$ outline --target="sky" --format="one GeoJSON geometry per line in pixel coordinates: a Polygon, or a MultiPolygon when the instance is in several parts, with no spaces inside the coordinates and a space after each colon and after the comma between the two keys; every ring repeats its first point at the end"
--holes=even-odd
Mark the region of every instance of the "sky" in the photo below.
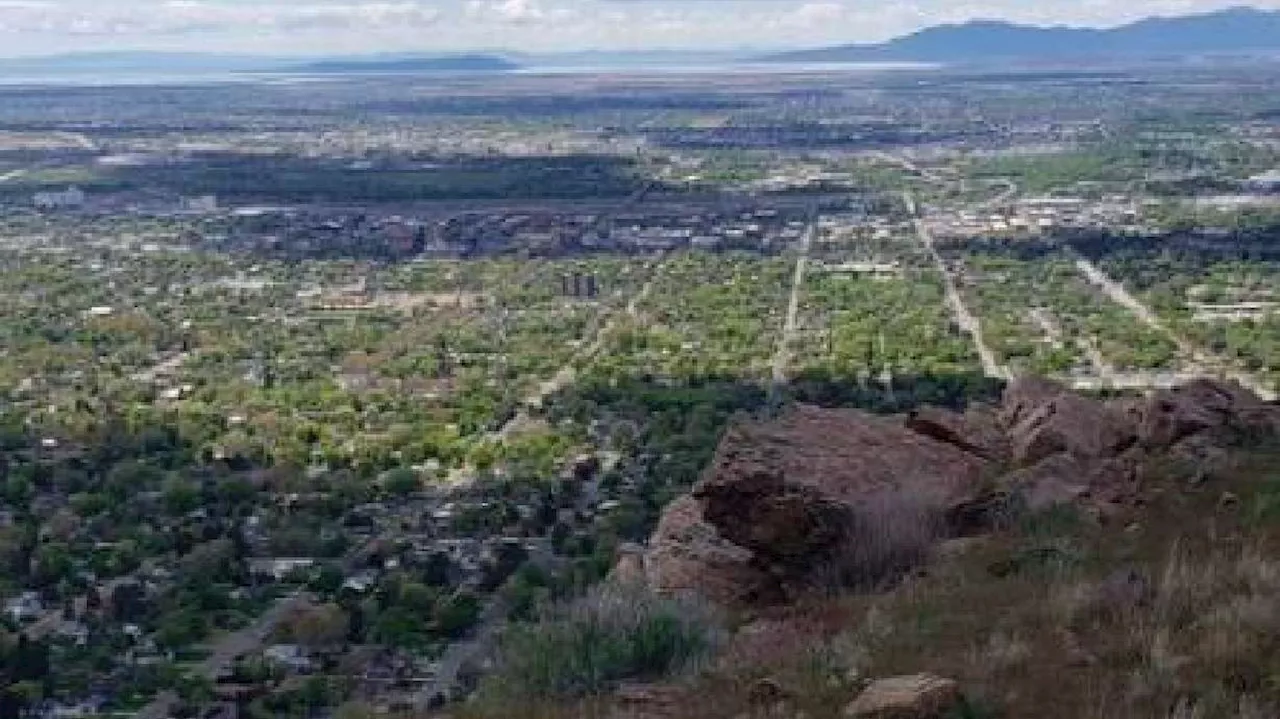
{"type": "MultiPolygon", "coordinates": [[[[324,55],[393,52],[447,53],[469,51],[547,52],[589,50],[793,48],[885,40],[928,25],[979,18],[1042,24],[1109,26],[1152,15],[1179,15],[1242,4],[1237,0],[810,0],[0,0],[0,56],[38,55],[77,51],[153,50],[294,55],[324,55]]],[[[1280,0],[1254,0],[1253,6],[1280,10],[1280,0]]]]}

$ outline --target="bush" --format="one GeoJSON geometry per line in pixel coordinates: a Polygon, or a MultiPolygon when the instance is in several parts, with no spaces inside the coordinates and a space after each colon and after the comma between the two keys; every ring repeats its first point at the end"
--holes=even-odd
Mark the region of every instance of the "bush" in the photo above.
{"type": "Polygon", "coordinates": [[[921,500],[904,493],[892,492],[872,497],[856,508],[849,520],[848,534],[827,560],[814,568],[816,584],[836,590],[852,587],[862,588],[873,587],[915,567],[926,559],[930,549],[942,533],[942,523],[937,511],[921,500]]]}
{"type": "Polygon", "coordinates": [[[502,641],[496,665],[484,692],[512,697],[569,697],[600,693],[621,680],[652,680],[688,670],[710,655],[718,643],[718,623],[707,606],[691,601],[659,598],[641,586],[603,585],[572,604],[557,606],[539,623],[513,626],[502,641]]]}

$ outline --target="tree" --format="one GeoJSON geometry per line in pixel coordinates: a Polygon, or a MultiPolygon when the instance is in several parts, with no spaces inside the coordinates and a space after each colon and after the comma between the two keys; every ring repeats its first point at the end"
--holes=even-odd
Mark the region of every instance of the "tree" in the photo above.
{"type": "Polygon", "coordinates": [[[422,579],[428,586],[441,587],[448,585],[454,570],[454,564],[449,555],[443,552],[433,552],[426,560],[422,573],[422,579]]]}
{"type": "Polygon", "coordinates": [[[180,562],[180,575],[184,582],[201,584],[224,581],[230,577],[233,571],[234,545],[229,539],[218,539],[195,546],[180,562]]]}
{"type": "Polygon", "coordinates": [[[167,510],[174,515],[182,515],[197,509],[201,504],[201,496],[199,487],[195,484],[184,479],[173,478],[166,483],[164,491],[164,502],[167,510]]]}
{"type": "Polygon", "coordinates": [[[418,490],[420,486],[419,478],[415,471],[409,468],[398,468],[388,472],[384,479],[384,486],[390,494],[400,497],[409,496],[418,490]]]}
{"type": "Polygon", "coordinates": [[[338,566],[331,564],[324,564],[318,571],[308,586],[312,591],[327,595],[333,595],[342,589],[344,581],[343,571],[338,566]]]}
{"type": "Polygon", "coordinates": [[[38,548],[34,555],[33,579],[38,586],[48,586],[70,578],[74,571],[74,567],[68,546],[61,544],[47,544],[38,548]]]}
{"type": "Polygon", "coordinates": [[[184,647],[203,639],[209,630],[204,614],[196,609],[181,609],[162,619],[154,638],[159,646],[169,649],[176,649],[184,647]]]}
{"type": "Polygon", "coordinates": [[[460,638],[468,633],[474,627],[480,616],[482,609],[480,601],[475,595],[467,592],[459,592],[442,605],[437,612],[435,625],[438,632],[447,638],[454,639],[460,638]]]}
{"type": "Polygon", "coordinates": [[[117,502],[123,502],[135,494],[155,488],[163,478],[163,474],[156,468],[140,462],[130,461],[116,464],[107,474],[105,488],[108,494],[117,502]]]}
{"type": "Polygon", "coordinates": [[[354,701],[348,701],[337,707],[334,713],[334,719],[374,719],[379,716],[376,708],[366,703],[354,701]]]}
{"type": "Polygon", "coordinates": [[[33,707],[44,698],[43,683],[32,681],[19,681],[6,688],[0,696],[0,719],[16,719],[24,715],[29,708],[33,707]]]}
{"type": "Polygon", "coordinates": [[[252,502],[257,492],[252,482],[243,476],[234,476],[221,481],[217,486],[217,495],[220,500],[232,506],[238,506],[252,502]]]}
{"type": "Polygon", "coordinates": [[[210,701],[215,697],[213,683],[205,677],[186,675],[178,683],[176,691],[180,699],[188,705],[200,705],[210,701]]]}
{"type": "Polygon", "coordinates": [[[26,533],[18,526],[0,528],[0,570],[7,574],[25,574],[25,566],[28,554],[28,546],[26,533]]]}
{"type": "Polygon", "coordinates": [[[302,609],[289,619],[286,630],[296,643],[311,649],[322,649],[331,648],[341,644],[345,641],[348,631],[348,617],[342,608],[334,604],[324,604],[302,609]]]}
{"type": "Polygon", "coordinates": [[[397,647],[411,647],[420,644],[426,627],[422,617],[403,607],[395,606],[381,613],[378,617],[372,629],[372,635],[375,641],[397,647]]]}
{"type": "Polygon", "coordinates": [[[146,615],[148,608],[145,589],[139,582],[126,582],[115,587],[110,598],[110,609],[112,618],[116,621],[134,623],[142,620],[146,615]]]}

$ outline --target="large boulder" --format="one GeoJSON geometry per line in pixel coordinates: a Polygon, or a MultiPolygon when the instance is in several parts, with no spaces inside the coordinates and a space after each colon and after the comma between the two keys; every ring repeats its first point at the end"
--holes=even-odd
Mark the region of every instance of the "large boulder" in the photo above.
{"type": "MultiPolygon", "coordinates": [[[[717,603],[728,606],[772,600],[772,583],[769,576],[752,564],[752,552],[726,540],[703,518],[701,504],[691,496],[683,496],[668,505],[650,542],[642,563],[643,574],[650,587],[663,594],[696,594],[717,603]]],[[[625,573],[633,568],[619,567],[619,573],[625,573]]]]}
{"type": "Polygon", "coordinates": [[[725,538],[749,550],[773,571],[803,564],[844,542],[861,510],[882,512],[910,504],[911,515],[939,514],[972,497],[992,463],[972,453],[905,428],[901,423],[856,411],[798,407],[776,421],[740,426],[728,432],[694,496],[702,502],[704,518],[725,538]]]}
{"type": "Polygon", "coordinates": [[[1115,456],[1136,442],[1137,431],[1132,417],[1120,408],[1076,394],[1059,384],[1039,378],[1022,378],[1010,384],[1005,390],[1000,416],[1012,442],[1014,462],[1021,465],[1033,465],[1055,454],[1064,453],[1091,459],[1115,456]]]}
{"type": "Polygon", "coordinates": [[[1202,378],[1172,390],[1161,390],[1142,402],[1130,406],[1129,412],[1136,420],[1138,437],[1143,447],[1152,450],[1168,449],[1189,438],[1207,436],[1213,439],[1237,439],[1251,437],[1274,436],[1280,432],[1280,407],[1268,404],[1238,384],[1202,378]]]}
{"type": "Polygon", "coordinates": [[[1099,521],[1122,519],[1144,502],[1144,484],[1168,479],[1171,464],[1186,465],[1207,478],[1241,438],[1280,435],[1280,410],[1233,384],[1203,380],[1144,399],[1104,402],[1073,393],[1057,383],[1038,379],[1020,379],[1008,385],[999,409],[975,408],[962,414],[926,407],[902,420],[855,411],[800,406],[771,421],[742,424],[729,429],[694,492],[669,505],[645,553],[626,552],[614,575],[621,582],[640,577],[662,592],[696,592],[719,604],[772,604],[817,586],[855,582],[877,583],[913,565],[941,535],[970,536],[1009,526],[1027,511],[1036,512],[1064,504],[1081,506],[1099,521]]]}
{"type": "Polygon", "coordinates": [[[1008,436],[1002,429],[995,414],[985,408],[971,408],[963,414],[941,408],[926,406],[911,412],[905,421],[905,426],[912,431],[943,443],[949,444],[988,460],[999,462],[1008,461],[1011,449],[1008,436]]]}
{"type": "Polygon", "coordinates": [[[1020,509],[1032,512],[1040,512],[1058,505],[1075,503],[1090,492],[1090,476],[1093,470],[1086,461],[1068,454],[1059,454],[1048,457],[1034,465],[1017,470],[1003,478],[1002,483],[1016,499],[1020,509]]]}
{"type": "Polygon", "coordinates": [[[956,681],[927,674],[919,674],[875,680],[844,711],[843,716],[849,719],[943,719],[956,709],[962,701],[962,695],[956,681]]]}

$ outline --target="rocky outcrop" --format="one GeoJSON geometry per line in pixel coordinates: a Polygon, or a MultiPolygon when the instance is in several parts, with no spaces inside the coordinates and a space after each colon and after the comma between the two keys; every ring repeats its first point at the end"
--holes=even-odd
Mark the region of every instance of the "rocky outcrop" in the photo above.
{"type": "Polygon", "coordinates": [[[735,605],[773,600],[770,578],[755,565],[750,551],[723,538],[714,527],[704,519],[700,503],[689,495],[674,501],[667,507],[653,536],[642,564],[643,575],[652,588],[666,594],[694,593],[720,604],[735,605]]]}
{"type": "Polygon", "coordinates": [[[919,674],[881,679],[872,682],[842,713],[848,719],[944,719],[960,705],[962,696],[956,681],[927,674],[919,674]]]}
{"type": "MultiPolygon", "coordinates": [[[[1204,381],[1139,400],[1105,402],[1079,395],[1046,380],[1026,379],[1010,384],[998,409],[975,408],[963,414],[927,407],[905,418],[884,418],[857,411],[797,407],[777,420],[739,425],[727,432],[712,462],[691,494],[670,504],[642,560],[643,574],[651,585],[665,592],[693,591],[725,604],[748,604],[783,600],[821,580],[818,569],[834,565],[845,582],[845,563],[864,573],[903,568],[904,561],[928,553],[928,543],[950,536],[970,536],[1006,527],[1021,512],[1039,512],[1060,504],[1082,505],[1101,522],[1141,504],[1151,468],[1176,457],[1199,466],[1244,438],[1280,435],[1280,410],[1232,384],[1204,381]]],[[[619,571],[636,574],[634,559],[619,571]]]]}
{"type": "Polygon", "coordinates": [[[617,560],[607,579],[611,583],[623,585],[642,585],[648,582],[645,572],[645,551],[643,547],[630,543],[624,543],[617,549],[617,560]]]}
{"type": "Polygon", "coordinates": [[[701,504],[704,517],[726,538],[764,558],[783,563],[804,559],[833,546],[846,536],[849,519],[857,507],[881,500],[884,496],[908,493],[916,503],[942,510],[971,495],[990,463],[957,447],[937,441],[906,429],[901,423],[852,410],[825,410],[801,406],[775,422],[739,427],[729,433],[693,495],[701,504]]]}
{"type": "Polygon", "coordinates": [[[1005,392],[1000,415],[1013,447],[1012,458],[1018,465],[1032,465],[1055,454],[1064,453],[1087,458],[1112,457],[1135,443],[1138,435],[1132,419],[1122,409],[1074,393],[1058,384],[1043,379],[1024,379],[1012,383],[1005,392]]]}
{"type": "Polygon", "coordinates": [[[912,412],[905,421],[905,428],[934,440],[957,447],[965,451],[991,461],[1006,462],[1011,454],[1009,438],[1003,431],[995,413],[983,408],[973,408],[963,414],[935,407],[923,407],[912,412]]]}
{"type": "Polygon", "coordinates": [[[1135,423],[1138,439],[1145,448],[1156,449],[1172,447],[1188,439],[1209,435],[1211,439],[1236,440],[1252,436],[1273,435],[1280,430],[1280,407],[1268,404],[1238,385],[1207,380],[1197,380],[1177,389],[1160,391],[1143,401],[1131,404],[1127,410],[1135,423]]]}

